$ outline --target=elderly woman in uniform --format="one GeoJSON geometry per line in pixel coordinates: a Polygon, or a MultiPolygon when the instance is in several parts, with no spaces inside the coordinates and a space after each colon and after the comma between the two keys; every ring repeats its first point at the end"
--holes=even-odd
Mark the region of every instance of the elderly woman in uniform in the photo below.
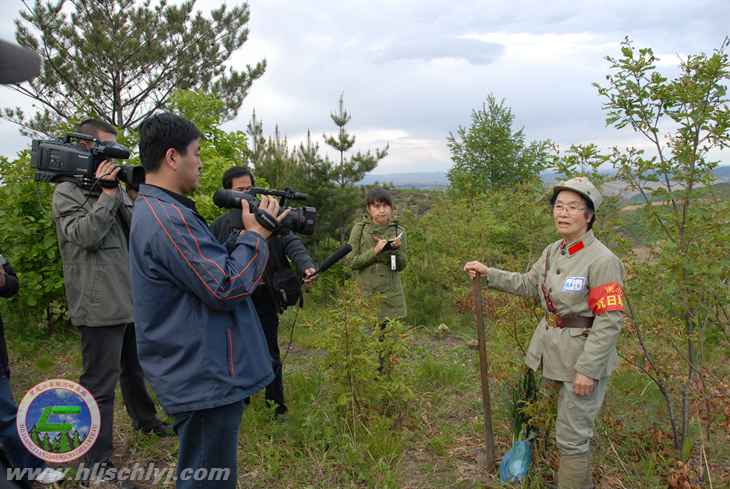
{"type": "Polygon", "coordinates": [[[595,237],[591,229],[603,197],[586,177],[576,177],[554,187],[551,200],[555,228],[561,239],[547,246],[538,260],[527,273],[511,272],[489,267],[477,261],[466,262],[464,269],[472,279],[482,277],[491,288],[539,300],[546,313],[534,331],[526,357],[526,364],[535,371],[541,368],[546,383],[559,391],[557,405],[556,439],[560,454],[558,489],[589,489],[594,487],[591,472],[591,444],[594,422],[604,399],[608,378],[617,365],[616,341],[623,323],[623,268],[618,258],[595,237]]]}

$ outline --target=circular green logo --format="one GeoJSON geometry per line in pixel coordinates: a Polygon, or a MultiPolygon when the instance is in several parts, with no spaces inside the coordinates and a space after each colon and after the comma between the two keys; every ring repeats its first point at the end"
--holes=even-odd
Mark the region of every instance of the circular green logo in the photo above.
{"type": "Polygon", "coordinates": [[[89,391],[77,383],[63,379],[53,379],[38,384],[29,390],[19,404],[16,422],[21,441],[30,452],[39,458],[48,462],[61,463],[70,462],[84,455],[93,445],[99,435],[100,415],[97,403],[89,391]]]}

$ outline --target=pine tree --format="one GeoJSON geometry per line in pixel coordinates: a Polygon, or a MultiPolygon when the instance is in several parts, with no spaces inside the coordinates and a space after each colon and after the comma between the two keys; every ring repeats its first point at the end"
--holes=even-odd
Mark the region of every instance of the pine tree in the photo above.
{"type": "Polygon", "coordinates": [[[195,0],[188,0],[178,5],[169,5],[163,0],[151,8],[149,0],[138,6],[134,0],[89,1],[85,0],[36,0],[34,4],[25,3],[26,7],[18,21],[16,36],[19,43],[39,53],[43,61],[42,74],[29,83],[13,86],[17,91],[39,103],[42,109],[29,120],[20,109],[5,109],[5,118],[33,130],[48,132],[61,122],[93,115],[123,129],[135,127],[151,113],[166,106],[169,98],[175,89],[190,89],[213,93],[225,102],[227,119],[235,116],[253,82],[265,73],[265,60],[239,71],[225,67],[226,62],[248,39],[249,7],[244,3],[230,9],[224,4],[206,17],[200,12],[194,12],[195,0]]]}
{"type": "Polygon", "coordinates": [[[41,436],[41,446],[44,450],[48,452],[52,452],[52,445],[49,434],[44,432],[41,436]]]}
{"type": "Polygon", "coordinates": [[[73,447],[71,436],[69,432],[59,433],[57,449],[58,453],[65,453],[71,451],[73,447]]]}
{"type": "Polygon", "coordinates": [[[331,118],[339,129],[337,136],[328,136],[324,135],[325,142],[339,153],[338,182],[341,187],[346,186],[345,174],[345,153],[353,147],[355,142],[355,136],[350,136],[347,132],[345,126],[351,121],[351,116],[344,107],[343,93],[339,99],[337,112],[329,114],[331,118]]]}
{"type": "Polygon", "coordinates": [[[42,442],[38,432],[35,426],[30,430],[30,435],[31,439],[36,446],[38,447],[42,447],[42,442]]]}
{"type": "Polygon", "coordinates": [[[263,123],[256,116],[256,111],[254,109],[250,120],[246,127],[246,132],[249,136],[251,141],[251,164],[255,167],[262,158],[266,151],[266,139],[263,134],[263,123]]]}
{"type": "Polygon", "coordinates": [[[71,444],[73,450],[77,448],[81,445],[82,441],[79,432],[75,429],[72,436],[72,440],[71,444]]]}
{"type": "Polygon", "coordinates": [[[274,130],[274,134],[267,139],[265,144],[265,148],[255,165],[255,174],[259,177],[263,177],[271,188],[280,189],[292,185],[292,183],[298,181],[298,170],[296,162],[288,146],[288,140],[285,136],[281,134],[277,125],[274,130]]]}
{"type": "Polygon", "coordinates": [[[317,232],[312,242],[315,248],[320,241],[339,237],[337,198],[339,190],[335,177],[334,163],[328,158],[320,153],[320,144],[312,140],[310,131],[308,130],[306,140],[297,147],[294,154],[299,166],[301,177],[295,188],[308,194],[309,198],[305,205],[316,207],[318,212],[317,232]]]}
{"type": "Polygon", "coordinates": [[[471,195],[482,193],[494,188],[510,187],[531,179],[537,179],[541,171],[547,167],[552,144],[548,141],[527,142],[523,129],[513,130],[515,116],[504,100],[499,100],[491,93],[480,109],[472,111],[470,128],[459,127],[455,133],[450,133],[447,142],[454,163],[448,174],[452,189],[462,194],[471,195]]]}
{"type": "Polygon", "coordinates": [[[57,433],[55,437],[53,438],[52,443],[52,451],[56,453],[61,453],[61,452],[63,433],[57,433]]]}
{"type": "Polygon", "coordinates": [[[344,104],[344,96],[340,95],[337,111],[330,114],[332,120],[338,128],[338,132],[336,136],[323,135],[325,143],[339,153],[339,163],[334,170],[334,180],[338,183],[337,201],[338,211],[335,218],[338,225],[340,242],[346,242],[349,223],[355,210],[363,204],[359,201],[359,192],[353,187],[357,182],[361,181],[365,174],[371,171],[377,166],[378,162],[388,155],[389,145],[384,148],[365,152],[358,152],[347,159],[344,154],[353,148],[356,138],[347,132],[346,125],[351,121],[351,114],[346,111],[344,104]]]}

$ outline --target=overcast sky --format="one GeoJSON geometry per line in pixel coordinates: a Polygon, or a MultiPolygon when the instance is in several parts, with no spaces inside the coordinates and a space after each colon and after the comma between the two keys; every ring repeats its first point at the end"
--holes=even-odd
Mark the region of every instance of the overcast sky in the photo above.
{"type": "MultiPolygon", "coordinates": [[[[329,118],[342,91],[353,120],[348,128],[357,136],[356,149],[367,149],[390,143],[391,152],[374,173],[385,173],[446,170],[450,165],[446,136],[460,125],[468,125],[471,110],[480,106],[490,92],[506,100],[529,139],[550,138],[566,148],[571,144],[594,142],[606,150],[613,145],[639,145],[643,142],[630,132],[606,128],[600,100],[590,83],[603,80],[609,69],[604,56],[618,54],[620,41],[629,34],[639,46],[652,47],[661,59],[661,68],[671,73],[681,56],[702,51],[710,53],[730,32],[730,0],[561,1],[387,0],[251,0],[250,40],[230,60],[234,66],[266,59],[269,66],[264,76],[255,83],[237,118],[226,127],[243,129],[254,107],[268,134],[276,123],[292,142],[301,141],[309,128],[318,142],[335,127],[329,118]]],[[[10,156],[28,143],[11,123],[0,121],[0,155],[10,156]]],[[[21,0],[2,0],[7,12],[0,20],[0,38],[14,39],[14,23],[21,0]]],[[[0,86],[0,106],[20,105],[32,109],[16,92],[0,86]]],[[[198,0],[196,7],[206,12],[224,2],[219,0],[198,0]]]]}

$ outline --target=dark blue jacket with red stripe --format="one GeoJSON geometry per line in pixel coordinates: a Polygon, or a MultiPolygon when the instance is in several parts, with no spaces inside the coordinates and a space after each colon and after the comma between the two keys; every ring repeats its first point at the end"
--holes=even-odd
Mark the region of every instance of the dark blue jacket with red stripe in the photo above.
{"type": "Polygon", "coordinates": [[[242,234],[230,253],[210,232],[204,220],[180,199],[157,187],[142,184],[134,209],[130,237],[129,261],[139,358],[145,374],[166,411],[171,414],[226,405],[240,400],[269,384],[273,377],[267,345],[250,297],[263,273],[268,259],[268,248],[264,239],[252,232],[242,234]]]}

